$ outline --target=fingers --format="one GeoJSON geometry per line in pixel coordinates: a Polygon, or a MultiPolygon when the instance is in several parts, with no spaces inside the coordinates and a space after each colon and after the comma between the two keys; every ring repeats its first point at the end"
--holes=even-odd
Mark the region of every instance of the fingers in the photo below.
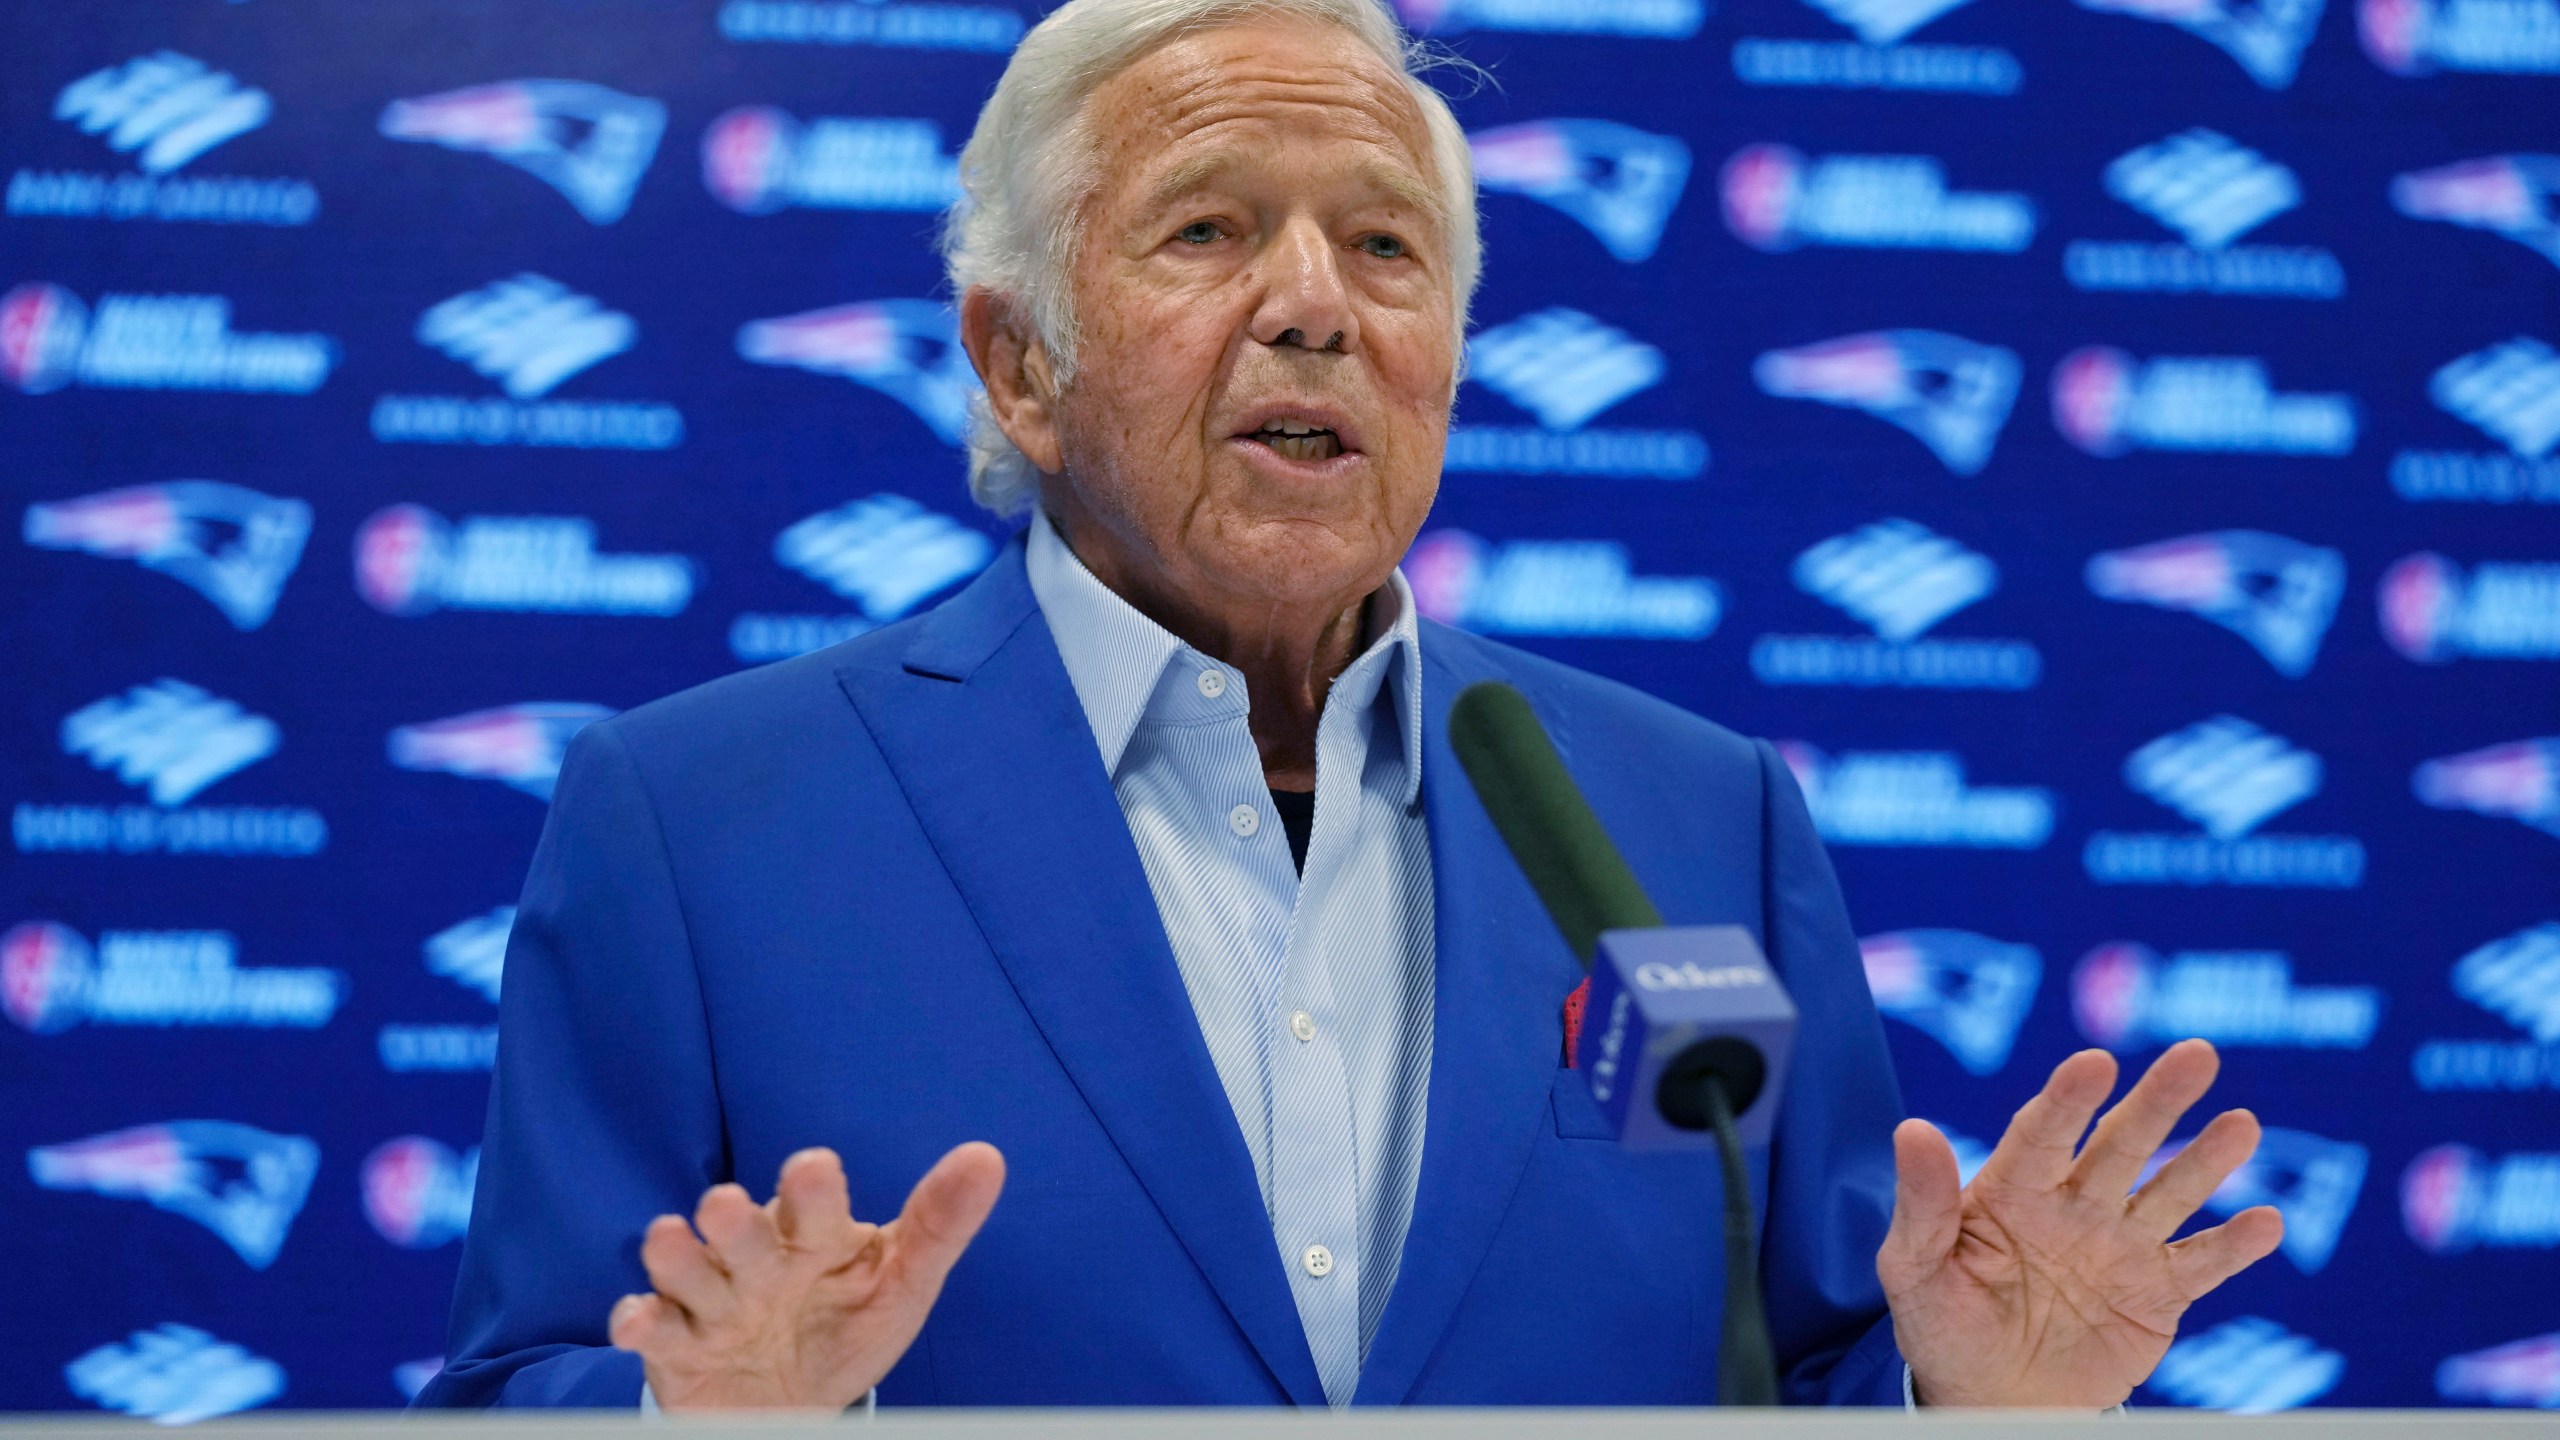
{"type": "Polygon", "coordinates": [[[1905,1120],[1894,1132],[1897,1185],[1891,1225],[1878,1256],[1879,1278],[1884,1281],[1888,1294],[1935,1271],[1955,1249],[1961,1220],[1961,1190],[1958,1165],[1952,1148],[1941,1132],[1924,1120],[1905,1120]]]}
{"type": "Polygon", "coordinates": [[[615,1348],[644,1354],[663,1345],[687,1324],[683,1314],[670,1302],[657,1294],[644,1295],[626,1295],[613,1307],[608,1319],[608,1337],[615,1348]]]}
{"type": "Polygon", "coordinates": [[[821,1251],[840,1248],[850,1240],[853,1229],[848,1184],[841,1160],[833,1150],[820,1147],[802,1150],[787,1158],[780,1171],[774,1201],[769,1208],[781,1243],[794,1250],[821,1251]]]}
{"type": "Polygon", "coordinates": [[[662,1215],[649,1224],[640,1248],[640,1259],[655,1290],[694,1317],[711,1318],[725,1314],[732,1300],[728,1277],[720,1270],[709,1251],[682,1216],[662,1215]]]}
{"type": "Polygon", "coordinates": [[[2057,1186],[2070,1175],[2077,1143],[2117,1077],[2114,1057],[2101,1050],[2084,1050],[2068,1057],[2055,1068],[2043,1089],[2018,1111],[1976,1179],[2017,1189],[2044,1190],[2057,1186]]]}
{"type": "Polygon", "coordinates": [[[2284,1224],[2280,1213],[2272,1205],[2246,1209],[2228,1221],[2169,1246],[2173,1275],[2190,1301],[2208,1293],[2244,1269],[2271,1254],[2283,1240],[2284,1224]]]}
{"type": "Polygon", "coordinates": [[[1000,1194],[1005,1178],[1005,1164],[999,1151],[984,1142],[969,1142],[947,1153],[916,1185],[897,1220],[883,1229],[895,1244],[899,1265],[913,1268],[916,1278],[936,1287],[981,1228],[1000,1194]]]}
{"type": "Polygon", "coordinates": [[[773,1215],[754,1203],[741,1185],[725,1182],[706,1190],[695,1211],[694,1224],[721,1270],[734,1277],[762,1271],[779,1252],[780,1240],[773,1215]]]}
{"type": "Polygon", "coordinates": [[[2231,1110],[2216,1117],[2133,1196],[2128,1215],[2139,1231],[2164,1242],[2255,1152],[2261,1133],[2257,1119],[2247,1110],[2231,1110]]]}
{"type": "Polygon", "coordinates": [[[2090,1195],[2113,1198],[2125,1195],[2185,1112],[2203,1096],[2218,1074],[2219,1058],[2209,1041],[2189,1038],[2169,1047],[2099,1122],[2072,1171],[2072,1182],[2090,1195]]]}

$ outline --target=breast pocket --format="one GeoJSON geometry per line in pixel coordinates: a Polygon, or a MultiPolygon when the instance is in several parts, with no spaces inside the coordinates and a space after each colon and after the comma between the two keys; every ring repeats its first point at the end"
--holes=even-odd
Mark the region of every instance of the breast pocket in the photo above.
{"type": "Polygon", "coordinates": [[[1551,1105],[1556,1133],[1560,1138],[1609,1141],[1614,1142],[1615,1137],[1591,1092],[1585,1076],[1578,1070],[1559,1067],[1551,1089],[1551,1105]]]}

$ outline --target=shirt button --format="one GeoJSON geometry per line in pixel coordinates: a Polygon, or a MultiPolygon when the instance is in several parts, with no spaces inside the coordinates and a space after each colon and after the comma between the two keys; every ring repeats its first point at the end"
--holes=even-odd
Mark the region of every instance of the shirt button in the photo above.
{"type": "Polygon", "coordinates": [[[1259,826],[1259,813],[1251,804],[1238,804],[1229,813],[1228,820],[1231,831],[1239,838],[1249,838],[1257,833],[1259,826]]]}
{"type": "Polygon", "coordinates": [[[1321,1243],[1307,1246],[1302,1255],[1302,1264],[1305,1271],[1310,1277],[1320,1279],[1330,1274],[1333,1268],[1333,1257],[1329,1249],[1321,1243]]]}
{"type": "Polygon", "coordinates": [[[1227,686],[1227,681],[1223,673],[1215,670],[1203,670],[1197,674],[1196,683],[1198,692],[1202,697],[1214,700],[1222,696],[1227,686]]]}
{"type": "Polygon", "coordinates": [[[1289,1021],[1290,1031],[1299,1042],[1311,1042],[1316,1032],[1316,1027],[1311,1015],[1302,1010],[1292,1014],[1289,1021]]]}

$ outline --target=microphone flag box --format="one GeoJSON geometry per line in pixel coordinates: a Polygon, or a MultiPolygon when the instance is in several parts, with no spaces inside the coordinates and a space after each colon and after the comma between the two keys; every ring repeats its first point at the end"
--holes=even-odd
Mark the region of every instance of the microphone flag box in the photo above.
{"type": "Polygon", "coordinates": [[[1692,1109],[1684,1125],[1678,1097],[1703,1065],[1725,1078],[1743,1146],[1768,1144],[1797,1021],[1797,1011],[1750,933],[1738,925],[1613,930],[1600,935],[1575,1062],[1611,1128],[1625,1146],[1638,1149],[1697,1148],[1716,1144],[1715,1131],[1692,1109]],[[1673,1074],[1672,1115],[1665,1115],[1665,1073],[1673,1074]]]}

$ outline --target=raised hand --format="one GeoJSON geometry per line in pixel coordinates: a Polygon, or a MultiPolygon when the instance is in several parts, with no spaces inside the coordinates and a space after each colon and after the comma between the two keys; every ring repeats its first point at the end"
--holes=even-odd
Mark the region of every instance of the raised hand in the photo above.
{"type": "Polygon", "coordinates": [[[2273,1207],[2257,1206],[2174,1244],[2169,1238],[2256,1149],[2260,1126],[2242,1109],[2218,1116],[2137,1192],[2132,1185],[2187,1109],[2203,1097],[2219,1069],[2211,1044],[2189,1039],[2169,1048],[2078,1145],[2117,1077],[2115,1061],[2105,1051],[2082,1051],[2060,1063],[2040,1093],[2018,1112],[1983,1168],[1960,1191],[1956,1159],[1945,1137],[1924,1121],[1908,1120],[1894,1134],[1898,1177],[1895,1215],[1877,1261],[1901,1348],[1923,1403],[1952,1406],[2040,1406],[2100,1409],[2122,1402],[2160,1361],[2188,1305],[2276,1248],[2284,1229],[2273,1207]]]}
{"type": "Polygon", "coordinates": [[[760,1207],[734,1182],[705,1191],[691,1224],[679,1215],[658,1216],[645,1233],[640,1255],[656,1293],[625,1296],[610,1313],[609,1334],[615,1347],[640,1353],[651,1392],[666,1412],[786,1408],[837,1412],[862,1399],[897,1362],[920,1330],[951,1268],[982,1226],[1004,1184],[1005,1164],[993,1146],[972,1142],[947,1153],[915,1186],[898,1218],[885,1225],[862,1224],[851,1216],[846,1176],[836,1152],[822,1148],[799,1151],[784,1161],[773,1201],[760,1207]]]}

